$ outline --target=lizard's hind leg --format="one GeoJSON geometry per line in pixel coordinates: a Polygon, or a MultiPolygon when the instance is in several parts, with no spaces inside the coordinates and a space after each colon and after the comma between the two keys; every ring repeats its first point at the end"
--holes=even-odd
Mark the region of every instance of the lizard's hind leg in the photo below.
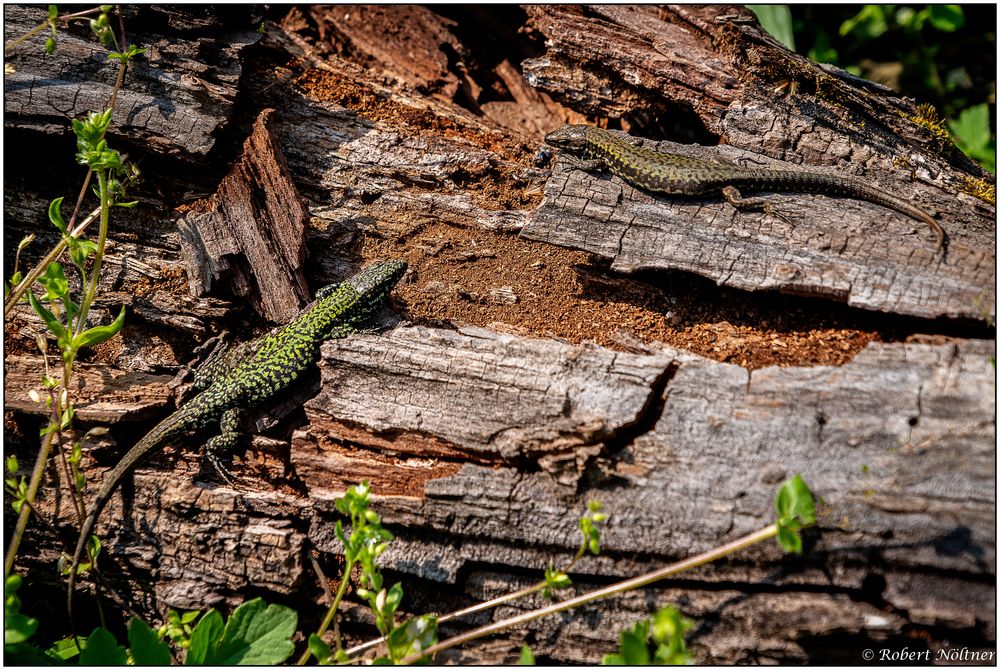
{"type": "Polygon", "coordinates": [[[722,194],[729,204],[739,211],[762,211],[766,214],[777,218],[790,225],[794,225],[793,222],[770,203],[761,198],[744,198],[736,187],[732,186],[727,186],[722,189],[722,194]]]}
{"type": "Polygon", "coordinates": [[[221,433],[207,440],[204,450],[204,460],[211,464],[227,484],[234,485],[236,480],[233,474],[223,464],[220,456],[230,454],[239,444],[243,438],[243,434],[239,430],[241,414],[240,410],[236,408],[230,408],[223,413],[220,423],[221,433]]]}

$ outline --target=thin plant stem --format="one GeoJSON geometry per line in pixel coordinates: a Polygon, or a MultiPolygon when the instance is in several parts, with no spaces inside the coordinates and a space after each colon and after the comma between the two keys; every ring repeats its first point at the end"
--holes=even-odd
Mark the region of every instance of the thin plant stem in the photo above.
{"type": "MultiPolygon", "coordinates": [[[[58,432],[56,443],[57,450],[63,470],[72,491],[71,497],[77,517],[78,523],[82,524],[84,516],[82,494],[76,490],[75,481],[65,454],[64,443],[62,437],[61,428],[58,432]]],[[[53,408],[53,421],[56,426],[60,425],[61,407],[61,403],[57,403],[54,391],[50,388],[49,392],[53,408]]]]}
{"type": "MultiPolygon", "coordinates": [[[[15,48],[20,44],[50,25],[48,19],[33,28],[20,37],[12,40],[5,44],[4,51],[9,51],[15,48]]],[[[56,17],[56,21],[66,21],[72,19],[85,17],[96,13],[100,13],[100,7],[92,9],[86,10],[79,12],[56,17]]]]}
{"type": "MultiPolygon", "coordinates": [[[[23,295],[26,289],[44,272],[48,265],[56,260],[69,243],[63,238],[56,245],[24,278],[17,286],[13,287],[5,303],[4,316],[6,317],[23,295]]],[[[70,236],[76,237],[83,233],[91,222],[97,219],[101,212],[101,208],[97,207],[79,224],[81,225],[71,231],[70,236]]]]}
{"type": "MultiPolygon", "coordinates": [[[[34,501],[49,455],[55,434],[51,432],[46,435],[35,463],[31,479],[25,497],[30,502],[34,501]]],[[[25,504],[18,517],[5,560],[4,573],[5,577],[10,574],[30,513],[30,506],[25,504]]]]}
{"type": "MultiPolygon", "coordinates": [[[[65,240],[61,240],[56,246],[17,286],[13,288],[4,305],[4,317],[8,315],[26,290],[44,271],[46,267],[58,257],[68,244],[65,240]]],[[[72,228],[85,196],[93,174],[93,170],[88,170],[82,187],[78,196],[74,210],[67,227],[72,228]]],[[[120,65],[111,96],[109,107],[113,110],[116,103],[118,94],[123,84],[125,74],[127,67],[127,61],[123,60],[120,65]]],[[[97,207],[79,228],[72,231],[70,235],[75,237],[82,233],[97,214],[101,211],[101,207],[97,207]]],[[[73,18],[92,13],[99,10],[87,10],[89,11],[67,16],[64,18],[73,18]]]]}
{"type": "MultiPolygon", "coordinates": [[[[442,615],[436,619],[439,624],[455,619],[463,617],[496,607],[503,604],[532,594],[542,590],[548,585],[544,579],[534,584],[521,590],[506,594],[490,600],[442,615]]],[[[355,656],[386,641],[386,635],[355,646],[344,652],[349,656],[355,656]]],[[[586,539],[571,562],[562,570],[568,573],[583,556],[586,550],[586,539]]]]}
{"type": "Polygon", "coordinates": [[[561,602],[487,625],[438,643],[417,654],[413,654],[401,660],[400,664],[410,664],[443,650],[451,648],[472,640],[504,630],[536,619],[580,606],[607,597],[619,594],[651,584],[674,574],[706,564],[776,536],[778,531],[777,523],[769,526],[744,537],[701,554],[667,566],[658,570],[610,585],[561,602]]]}
{"type": "MultiPolygon", "coordinates": [[[[339,650],[340,646],[339,632],[335,617],[339,604],[346,592],[349,582],[354,563],[351,561],[347,561],[340,585],[326,616],[320,626],[316,634],[321,636],[333,622],[334,626],[334,631],[336,646],[339,650]]],[[[297,665],[304,665],[308,660],[311,654],[307,644],[307,648],[297,662],[297,665]]]]}
{"type": "Polygon", "coordinates": [[[88,170],[86,175],[75,205],[74,210],[69,220],[68,227],[71,229],[80,210],[83,201],[87,193],[90,182],[93,175],[93,171],[88,169],[88,170]]]}
{"type": "MultiPolygon", "coordinates": [[[[544,579],[526,588],[465,608],[448,613],[437,618],[438,624],[493,608],[500,605],[532,594],[544,589],[548,584],[544,579]]],[[[386,641],[386,636],[355,646],[346,652],[350,657],[386,641]]],[[[586,552],[587,542],[585,538],[573,559],[563,568],[562,572],[568,572],[579,562],[586,552]]]]}
{"type": "Polygon", "coordinates": [[[89,285],[83,294],[74,332],[74,338],[82,333],[86,325],[86,321],[91,304],[96,294],[107,237],[108,226],[110,215],[110,195],[108,191],[108,176],[106,171],[102,170],[97,173],[101,204],[100,223],[97,246],[93,261],[89,285]]]}

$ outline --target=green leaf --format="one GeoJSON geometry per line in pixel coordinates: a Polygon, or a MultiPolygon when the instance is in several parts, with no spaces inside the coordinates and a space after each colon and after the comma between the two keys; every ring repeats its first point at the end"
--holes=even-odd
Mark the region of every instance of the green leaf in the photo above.
{"type": "Polygon", "coordinates": [[[397,582],[388,590],[382,610],[383,615],[390,620],[397,609],[403,597],[403,589],[401,583],[397,582]]]}
{"type": "Polygon", "coordinates": [[[308,648],[311,654],[322,664],[328,659],[329,659],[332,653],[331,647],[322,640],[316,633],[312,633],[308,640],[308,648]]]}
{"type": "Polygon", "coordinates": [[[221,616],[216,610],[212,609],[203,616],[191,634],[191,643],[185,658],[185,665],[200,665],[215,664],[215,650],[222,637],[225,626],[221,616]]]}
{"type": "Polygon", "coordinates": [[[868,41],[876,38],[885,33],[888,29],[887,14],[892,11],[891,7],[876,5],[864,5],[858,13],[841,24],[839,31],[841,38],[851,33],[860,41],[868,41]]]}
{"type": "Polygon", "coordinates": [[[39,620],[19,613],[7,613],[4,620],[5,645],[10,644],[17,644],[28,640],[36,631],[39,624],[39,620]]]}
{"type": "Polygon", "coordinates": [[[545,580],[549,586],[555,589],[561,589],[570,586],[572,583],[571,579],[565,572],[557,570],[550,566],[545,572],[545,580]]]}
{"type": "Polygon", "coordinates": [[[961,143],[970,148],[978,148],[985,147],[990,140],[991,130],[989,109],[986,103],[963,109],[957,120],[948,122],[951,130],[961,143]]]}
{"type": "Polygon", "coordinates": [[[927,7],[930,23],[939,30],[946,32],[953,32],[964,26],[965,20],[963,11],[961,5],[938,5],[932,4],[927,7]]]}
{"type": "Polygon", "coordinates": [[[36,299],[32,291],[28,290],[27,293],[29,301],[32,307],[45,323],[48,328],[57,338],[60,348],[64,348],[67,337],[67,332],[65,328],[53,314],[36,299]]]}
{"type": "Polygon", "coordinates": [[[108,54],[108,60],[116,60],[120,62],[125,62],[141,54],[145,53],[146,49],[138,47],[137,45],[129,45],[124,52],[114,52],[108,54]]]}
{"type": "Polygon", "coordinates": [[[529,645],[523,642],[521,649],[518,665],[536,665],[535,657],[529,645]]]}
{"type": "Polygon", "coordinates": [[[746,5],[746,7],[756,15],[762,27],[776,39],[790,50],[795,52],[795,45],[792,27],[792,16],[788,5],[746,5]]]}
{"type": "Polygon", "coordinates": [[[651,633],[653,640],[660,644],[669,643],[679,638],[683,639],[683,635],[690,629],[692,622],[681,615],[675,607],[666,606],[657,611],[652,620],[651,633]]]}
{"type": "Polygon", "coordinates": [[[409,620],[405,623],[391,631],[387,640],[391,659],[400,660],[410,655],[419,653],[437,643],[437,618],[432,615],[423,615],[409,620]]]}
{"type": "Polygon", "coordinates": [[[644,637],[640,638],[637,634],[631,631],[623,631],[621,635],[621,640],[620,647],[621,655],[626,665],[648,665],[650,661],[649,651],[644,637]]]}
{"type": "Polygon", "coordinates": [[[55,665],[54,661],[54,657],[43,651],[33,644],[26,642],[4,646],[4,665],[8,667],[13,666],[43,666],[55,665]]]}
{"type": "MultiPolygon", "coordinates": [[[[55,641],[49,649],[44,653],[51,658],[62,661],[68,660],[77,656],[80,652],[73,638],[67,638],[55,641]]],[[[81,648],[85,647],[86,641],[84,638],[78,636],[81,648]]]]}
{"type": "Polygon", "coordinates": [[[989,108],[986,102],[963,110],[957,119],[949,122],[948,125],[960,149],[968,155],[978,161],[989,171],[995,173],[996,169],[996,149],[992,126],[990,120],[989,108]]]}
{"type": "Polygon", "coordinates": [[[263,599],[258,598],[244,603],[233,612],[226,624],[224,633],[213,663],[224,665],[276,665],[287,659],[294,651],[294,646],[290,639],[295,633],[297,622],[297,613],[289,608],[278,604],[265,605],[263,599]]]}
{"type": "Polygon", "coordinates": [[[48,17],[49,21],[54,21],[58,16],[58,9],[57,5],[48,5],[48,17]]]}
{"type": "Polygon", "coordinates": [[[60,416],[60,428],[64,430],[69,428],[73,417],[75,414],[75,409],[71,406],[66,406],[63,410],[60,416]]]}
{"type": "Polygon", "coordinates": [[[94,346],[108,340],[119,332],[123,326],[125,314],[125,307],[123,306],[118,317],[110,324],[103,326],[97,326],[84,331],[73,340],[73,347],[78,350],[84,347],[94,346]]]}
{"type": "Polygon", "coordinates": [[[780,487],[776,500],[776,506],[780,521],[798,521],[804,528],[815,524],[816,518],[814,497],[811,491],[800,475],[797,474],[780,487]]]}
{"type": "Polygon", "coordinates": [[[67,226],[61,214],[61,205],[64,199],[62,196],[53,200],[50,204],[48,211],[48,215],[50,220],[60,231],[64,235],[68,234],[67,226]]]}
{"type": "Polygon", "coordinates": [[[802,542],[801,538],[797,532],[784,525],[779,524],[778,528],[777,541],[784,551],[789,553],[802,554],[802,542]]]}
{"type": "Polygon", "coordinates": [[[133,616],[129,621],[128,630],[128,636],[132,658],[135,665],[170,665],[172,658],[168,645],[160,640],[155,632],[143,621],[133,616]]]}
{"type": "Polygon", "coordinates": [[[82,270],[84,269],[87,259],[96,253],[98,246],[94,241],[81,238],[67,237],[71,261],[82,270]]]}
{"type": "Polygon", "coordinates": [[[69,293],[69,285],[64,273],[62,264],[56,262],[52,262],[45,268],[45,273],[38,277],[37,281],[46,289],[45,300],[62,300],[66,299],[69,293]]]}
{"type": "Polygon", "coordinates": [[[126,649],[119,645],[111,633],[102,627],[97,627],[87,639],[86,645],[80,656],[80,665],[127,665],[127,659],[126,649]]]}

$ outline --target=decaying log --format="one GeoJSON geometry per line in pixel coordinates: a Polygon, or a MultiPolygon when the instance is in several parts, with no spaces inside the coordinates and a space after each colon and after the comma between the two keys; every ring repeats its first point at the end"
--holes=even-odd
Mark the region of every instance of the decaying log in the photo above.
{"type": "MultiPolygon", "coordinates": [[[[397,538],[381,561],[390,579],[404,582],[406,614],[452,610],[526,586],[571,558],[579,545],[578,518],[591,498],[604,501],[601,553],[573,567],[577,593],[644,572],[740,536],[773,521],[773,496],[781,480],[800,472],[824,502],[799,558],[763,545],[656,586],[521,627],[440,657],[465,663],[514,662],[523,641],[547,661],[594,663],[615,647],[619,631],[672,603],[697,622],[688,639],[697,662],[856,662],[865,647],[995,647],[995,391],[993,207],[961,191],[967,179],[990,179],[913,119],[914,102],[833,68],[816,66],[776,45],[740,7],[536,7],[497,9],[382,7],[290,9],[257,40],[259,20],[248,8],[129,8],[129,38],[151,49],[130,71],[109,140],[150,154],[139,208],[116,213],[93,320],[104,323],[125,304],[129,325],[80,366],[79,427],[113,422],[107,442],[83,457],[91,492],[125,449],[173,405],[168,382],[197,346],[224,327],[247,337],[261,315],[279,321],[322,283],[340,280],[373,258],[403,257],[411,267],[378,329],[324,345],[318,394],[308,383],[256,417],[259,434],[236,460],[239,489],[222,485],[200,466],[199,448],[211,432],[169,445],[136,471],[101,517],[103,577],[114,599],[153,620],[165,609],[237,605],[250,593],[295,606],[302,620],[322,610],[323,593],[307,552],[335,579],[341,562],[333,500],[362,478],[371,481],[375,508],[397,538]],[[724,201],[653,198],[610,177],[579,172],[567,156],[548,163],[540,138],[563,123],[596,121],[681,153],[765,164],[780,161],[856,176],[935,210],[951,241],[942,261],[925,226],[861,201],[789,194],[764,196],[790,221],[733,211],[724,201]],[[694,274],[742,290],[741,307],[764,299],[757,291],[780,289],[804,306],[820,296],[864,308],[874,324],[836,366],[728,364],[661,342],[647,321],[688,320],[719,332],[748,326],[680,307],[694,274]],[[573,267],[613,288],[601,299],[580,285],[573,267]],[[645,306],[669,279],[663,309],[645,306]],[[490,51],[467,36],[487,31],[488,21],[490,51]],[[774,93],[783,80],[797,83],[793,93],[774,93]],[[674,146],[667,139],[729,146],[674,146]]],[[[81,29],[60,32],[59,62],[18,49],[7,80],[6,126],[15,144],[58,140],[71,118],[104,105],[114,71],[81,29]]],[[[51,198],[76,195],[79,173],[66,166],[53,185],[14,175],[5,193],[6,277],[20,237],[40,232],[21,260],[28,264],[56,240],[40,226],[51,198]]],[[[41,414],[26,394],[40,377],[39,360],[26,352],[42,328],[23,305],[8,324],[5,390],[8,436],[27,455],[35,438],[15,429],[41,414]]],[[[23,566],[48,575],[66,540],[33,528],[23,566]]],[[[351,597],[341,606],[346,636],[372,638],[370,614],[351,597]]],[[[815,325],[801,320],[756,326],[773,348],[815,325]]],[[[50,483],[38,507],[62,528],[78,522],[50,483]]],[[[43,19],[45,10],[7,7],[7,38],[43,19]]],[[[480,624],[544,604],[536,596],[476,617],[480,624]]]]}
{"type": "MultiPolygon", "coordinates": [[[[130,10],[128,16],[136,42],[146,49],[145,57],[134,60],[127,83],[118,97],[111,127],[113,134],[125,134],[150,151],[203,157],[214,147],[216,131],[230,118],[241,72],[239,52],[260,39],[249,12],[215,7],[189,11],[166,7],[130,10]],[[136,18],[139,13],[144,28],[137,29],[136,18]]],[[[69,120],[106,108],[118,73],[118,63],[107,58],[107,51],[91,35],[86,21],[77,21],[58,33],[56,53],[40,58],[37,49],[23,49],[4,59],[14,70],[5,75],[5,122],[15,127],[48,129],[69,127],[69,120]]],[[[47,19],[45,6],[5,6],[5,42],[19,37],[47,19]]]]}
{"type": "Polygon", "coordinates": [[[669,22],[662,22],[658,7],[603,7],[581,13],[577,7],[531,7],[532,23],[555,44],[545,59],[524,63],[530,83],[591,108],[667,113],[671,105],[692,108],[710,131],[725,137],[730,146],[716,150],[645,141],[651,148],[704,159],[780,168],[770,157],[837,174],[855,176],[937,213],[950,241],[944,260],[935,253],[933,234],[925,225],[879,207],[846,199],[796,195],[767,197],[786,220],[762,214],[737,213],[723,200],[660,198],[638,191],[616,178],[594,176],[573,168],[574,161],[562,159],[545,189],[545,200],[522,231],[527,237],[591,252],[611,260],[615,270],[678,269],[707,276],[718,283],[750,290],[774,289],[835,299],[864,308],[927,317],[993,318],[995,277],[994,208],[961,190],[963,175],[977,172],[959,152],[929,152],[921,127],[909,120],[916,112],[888,88],[869,85],[864,89],[849,88],[857,79],[790,54],[757,28],[721,17],[715,9],[677,8],[669,22]],[[786,101],[738,82],[742,60],[752,73],[781,74],[786,82],[805,80],[838,103],[822,107],[799,104],[793,94],[786,101]],[[653,33],[654,24],[666,32],[653,33]]]}
{"type": "Polygon", "coordinates": [[[304,224],[307,213],[270,130],[275,110],[263,110],[254,125],[252,135],[246,140],[242,157],[208,200],[195,203],[191,212],[177,222],[182,235],[192,293],[203,296],[212,290],[255,301],[258,313],[275,323],[285,323],[293,317],[309,296],[302,267],[305,256],[304,224]],[[214,285],[224,278],[227,292],[214,285]]]}
{"type": "MultiPolygon", "coordinates": [[[[324,346],[324,392],[306,405],[310,423],[293,438],[291,460],[309,495],[241,493],[147,470],[136,475],[131,513],[124,526],[117,519],[117,497],[101,529],[115,561],[127,560],[131,579],[155,579],[158,602],[176,607],[222,602],[258,579],[275,593],[291,593],[303,579],[304,538],[322,552],[338,553],[332,500],[349,482],[370,478],[384,522],[401,537],[384,556],[384,566],[421,583],[443,583],[479,599],[524,585],[510,570],[533,570],[568,559],[576,548],[576,518],[587,499],[600,498],[611,517],[602,533],[602,555],[582,561],[573,572],[580,590],[592,579],[635,574],[740,536],[770,522],[776,484],[798,471],[822,498],[818,533],[808,534],[804,557],[789,561],[775,545],[762,546],[685,576],[683,590],[666,585],[528,627],[540,652],[560,661],[592,661],[586,650],[596,644],[609,650],[621,629],[657,605],[675,601],[690,615],[709,621],[691,640],[699,661],[809,661],[832,630],[884,641],[902,626],[946,627],[973,638],[994,636],[992,568],[995,548],[991,399],[993,342],[971,341],[961,345],[876,345],[840,368],[776,368],[748,371],[666,348],[640,355],[502,335],[479,329],[448,331],[402,326],[381,335],[363,335],[324,346]],[[571,466],[547,468],[546,461],[558,447],[579,457],[571,466]],[[518,382],[514,387],[489,381],[492,366],[518,382]],[[516,425],[523,439],[511,441],[510,425],[516,425]],[[143,550],[154,537],[159,551],[143,550]]],[[[530,600],[496,614],[531,607],[530,600]]]]}

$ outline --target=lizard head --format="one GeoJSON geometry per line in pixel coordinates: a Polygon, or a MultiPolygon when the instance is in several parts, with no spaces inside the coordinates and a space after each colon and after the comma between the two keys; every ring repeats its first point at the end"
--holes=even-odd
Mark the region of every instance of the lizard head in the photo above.
{"type": "Polygon", "coordinates": [[[317,292],[317,308],[306,312],[300,317],[307,323],[307,327],[316,329],[321,339],[328,339],[333,336],[343,337],[342,327],[347,327],[349,332],[369,319],[381,309],[392,289],[402,277],[407,268],[406,262],[400,260],[376,261],[342,283],[326,286],[317,292]],[[342,334],[332,335],[338,332],[342,334]]]}
{"type": "Polygon", "coordinates": [[[387,261],[379,261],[371,264],[345,282],[345,284],[350,285],[359,295],[359,301],[379,301],[388,295],[389,291],[396,285],[407,269],[406,261],[399,260],[389,260],[387,261]]]}
{"type": "Polygon", "coordinates": [[[569,151],[575,153],[579,153],[585,150],[588,144],[588,132],[591,127],[584,125],[568,125],[546,135],[544,141],[551,146],[560,149],[569,151]]]}

